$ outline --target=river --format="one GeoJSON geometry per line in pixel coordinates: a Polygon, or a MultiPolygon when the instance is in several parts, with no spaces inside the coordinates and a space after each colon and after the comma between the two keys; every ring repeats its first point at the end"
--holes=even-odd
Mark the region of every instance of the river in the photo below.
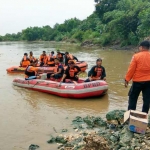
{"type": "MultiPolygon", "coordinates": [[[[72,131],[71,124],[71,120],[77,116],[84,116],[88,115],[103,116],[109,111],[115,109],[127,109],[127,103],[128,98],[127,95],[129,88],[124,88],[124,77],[132,56],[134,52],[128,51],[102,50],[94,48],[82,48],[75,45],[51,42],[0,42],[0,110],[0,150],[27,150],[30,144],[35,144],[39,145],[41,150],[55,150],[57,145],[50,145],[45,141],[49,140],[51,135],[57,135],[56,130],[59,134],[63,128],[64,129],[68,128],[70,133],[72,131]],[[29,90],[13,86],[12,83],[13,79],[17,77],[24,77],[23,75],[15,74],[7,74],[6,69],[7,68],[18,65],[22,57],[25,52],[33,51],[34,56],[39,56],[44,49],[49,54],[52,50],[57,51],[55,50],[59,49],[63,52],[68,51],[76,56],[79,60],[88,61],[88,69],[95,65],[95,60],[100,57],[103,59],[103,65],[106,69],[107,77],[107,81],[109,85],[109,89],[108,93],[104,96],[99,98],[81,99],[68,99],[55,96],[44,93],[29,90]]],[[[142,110],[141,109],[142,100],[140,96],[138,103],[138,110],[142,110]]],[[[83,73],[81,77],[86,77],[87,73],[83,73]]]]}

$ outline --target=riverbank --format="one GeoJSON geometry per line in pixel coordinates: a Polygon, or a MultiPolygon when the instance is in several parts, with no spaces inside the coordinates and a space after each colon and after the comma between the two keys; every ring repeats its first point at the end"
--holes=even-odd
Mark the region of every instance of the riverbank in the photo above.
{"type": "MultiPolygon", "coordinates": [[[[60,45],[58,44],[62,45],[61,44],[80,47],[80,48],[91,49],[95,49],[110,50],[125,50],[132,51],[136,51],[138,50],[138,46],[128,45],[130,46],[125,46],[121,47],[120,44],[116,44],[107,46],[104,47],[99,44],[94,44],[94,43],[90,41],[86,41],[81,43],[76,41],[72,41],[68,40],[70,41],[58,41],[60,42],[54,41],[47,41],[47,42],[54,43],[60,45]]],[[[0,41],[1,42],[13,42],[11,43],[16,42],[21,42],[34,43],[38,42],[38,43],[42,42],[46,42],[46,41],[38,40],[34,41],[0,41]]],[[[56,48],[59,49],[59,48],[60,47],[56,48]]]]}
{"type": "MultiPolygon", "coordinates": [[[[72,126],[74,130],[74,133],[69,133],[68,129],[63,129],[61,133],[58,133],[58,136],[54,137],[51,134],[50,140],[47,141],[48,144],[58,144],[58,149],[61,150],[150,150],[150,115],[149,118],[149,122],[146,133],[145,135],[134,133],[129,131],[128,129],[128,125],[127,123],[123,123],[123,118],[125,110],[114,110],[107,113],[105,118],[104,119],[100,117],[88,116],[83,118],[79,116],[76,117],[72,122],[72,126]]],[[[32,144],[30,147],[39,148],[40,146],[32,144]]]]}

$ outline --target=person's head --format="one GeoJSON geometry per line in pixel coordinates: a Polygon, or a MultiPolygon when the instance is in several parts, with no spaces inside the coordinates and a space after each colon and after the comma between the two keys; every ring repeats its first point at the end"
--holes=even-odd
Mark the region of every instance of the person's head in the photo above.
{"type": "Polygon", "coordinates": [[[65,52],[65,55],[68,55],[69,53],[70,52],[65,52]]]}
{"type": "Polygon", "coordinates": [[[43,51],[43,55],[46,55],[46,51],[43,51]]]}
{"type": "Polygon", "coordinates": [[[102,59],[100,58],[99,57],[96,61],[97,66],[101,66],[102,62],[102,59]]]}
{"type": "Polygon", "coordinates": [[[51,55],[54,55],[54,51],[51,51],[51,55]]]}
{"type": "Polygon", "coordinates": [[[57,50],[57,53],[60,54],[60,50],[57,50]]]}
{"type": "Polygon", "coordinates": [[[139,46],[139,51],[149,50],[150,48],[150,42],[147,40],[143,41],[142,41],[139,46]]]}
{"type": "Polygon", "coordinates": [[[32,50],[31,52],[30,50],[30,56],[34,55],[33,54],[32,50]]]}
{"type": "Polygon", "coordinates": [[[24,56],[28,56],[28,54],[26,53],[24,53],[24,56]]]}
{"type": "Polygon", "coordinates": [[[73,61],[69,61],[68,65],[69,65],[70,68],[74,68],[75,64],[75,62],[73,61]]]}
{"type": "Polygon", "coordinates": [[[61,61],[57,58],[54,59],[55,64],[59,64],[60,62],[61,61]]]}

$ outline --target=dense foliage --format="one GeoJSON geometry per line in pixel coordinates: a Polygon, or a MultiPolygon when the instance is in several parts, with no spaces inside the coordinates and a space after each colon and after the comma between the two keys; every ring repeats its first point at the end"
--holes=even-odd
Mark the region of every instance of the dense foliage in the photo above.
{"type": "Polygon", "coordinates": [[[103,46],[111,44],[121,44],[121,46],[128,45],[138,45],[139,41],[146,37],[150,36],[150,0],[95,0],[95,12],[86,19],[82,21],[76,18],[74,18],[67,20],[62,24],[56,24],[52,29],[50,26],[36,27],[30,27],[15,34],[7,34],[4,36],[0,36],[0,41],[17,41],[22,40],[33,41],[37,40],[52,41],[57,41],[80,42],[89,41],[94,44],[98,44],[103,46]]]}

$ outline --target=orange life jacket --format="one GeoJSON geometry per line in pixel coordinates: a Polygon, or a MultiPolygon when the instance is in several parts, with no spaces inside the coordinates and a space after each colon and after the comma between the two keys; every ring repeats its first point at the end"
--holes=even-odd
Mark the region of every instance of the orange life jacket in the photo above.
{"type": "Polygon", "coordinates": [[[31,64],[30,63],[30,62],[28,58],[26,57],[28,56],[24,56],[22,60],[21,65],[22,67],[26,67],[31,64]]]}
{"type": "Polygon", "coordinates": [[[43,62],[45,65],[47,62],[47,56],[42,54],[40,57],[40,62],[43,62]]]}
{"type": "Polygon", "coordinates": [[[70,77],[74,77],[75,75],[76,72],[77,74],[78,70],[76,68],[72,69],[70,67],[69,72],[70,77]]]}
{"type": "Polygon", "coordinates": [[[55,56],[49,55],[48,58],[47,64],[48,64],[50,65],[55,64],[54,59],[57,57],[55,56]]]}

